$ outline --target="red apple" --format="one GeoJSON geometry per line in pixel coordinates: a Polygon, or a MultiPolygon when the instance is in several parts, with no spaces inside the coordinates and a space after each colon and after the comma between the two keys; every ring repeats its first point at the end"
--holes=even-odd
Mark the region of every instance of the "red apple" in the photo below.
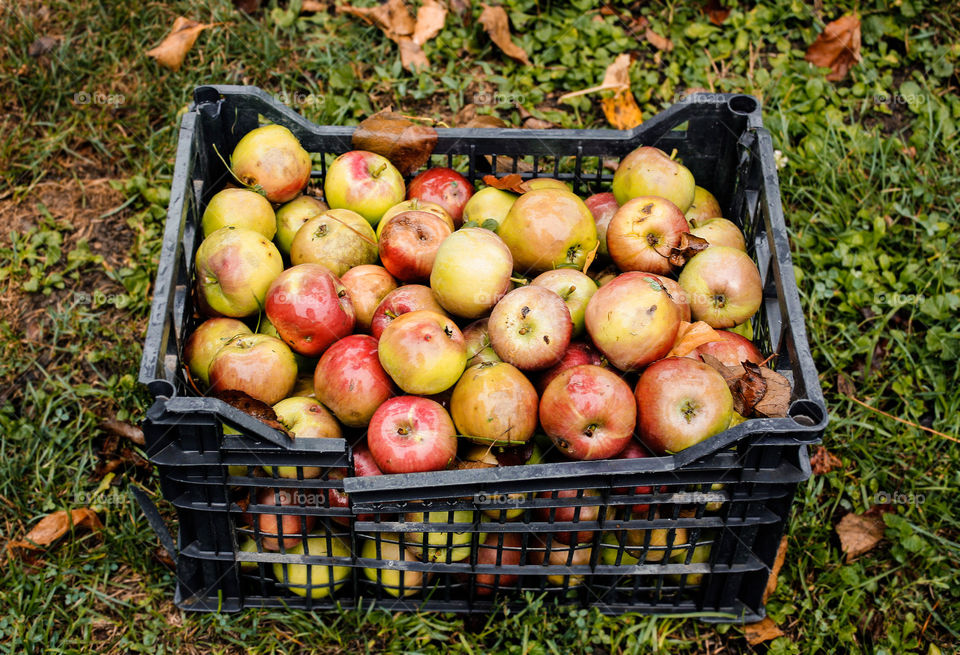
{"type": "Polygon", "coordinates": [[[566,266],[582,269],[588,254],[598,245],[596,227],[592,214],[581,199],[568,190],[553,188],[545,188],[524,193],[513,204],[497,231],[512,253],[515,269],[523,274],[545,271],[566,266]]]}
{"type": "Polygon", "coordinates": [[[241,391],[254,398],[269,405],[273,405],[289,395],[295,385],[298,373],[297,364],[292,351],[280,340],[264,334],[249,334],[234,337],[223,346],[214,357],[209,366],[210,394],[228,390],[241,391]]]}
{"type": "Polygon", "coordinates": [[[565,351],[559,363],[541,373],[535,387],[541,395],[552,380],[565,371],[579,365],[588,364],[600,366],[604,365],[603,357],[590,345],[582,342],[571,342],[565,351]]]}
{"type": "Polygon", "coordinates": [[[511,291],[495,306],[489,318],[488,326],[491,343],[498,356],[524,371],[540,370],[554,365],[560,361],[571,339],[572,323],[567,305],[557,294],[543,287],[535,286],[525,286],[511,291]]]}
{"type": "Polygon", "coordinates": [[[430,285],[441,305],[454,315],[466,318],[475,318],[485,315],[512,287],[513,260],[509,248],[494,232],[480,228],[463,228],[444,239],[437,252],[430,277],[430,285]]]}
{"type": "Polygon", "coordinates": [[[370,452],[378,467],[385,473],[408,473],[439,470],[447,468],[455,458],[457,449],[456,429],[448,413],[438,404],[428,399],[412,396],[400,396],[388,400],[379,407],[370,421],[367,434],[367,439],[370,452]]]}
{"type": "MultiPolygon", "coordinates": [[[[522,545],[522,538],[518,533],[496,532],[490,532],[481,543],[477,553],[477,566],[519,566],[521,561],[522,545]]],[[[514,587],[520,577],[515,574],[477,573],[475,577],[475,593],[480,596],[488,596],[493,594],[495,590],[514,587]]]]}
{"type": "Polygon", "coordinates": [[[373,315],[370,328],[372,336],[379,339],[386,328],[393,320],[408,312],[424,310],[434,312],[446,316],[446,311],[439,304],[432,290],[428,286],[411,284],[402,286],[388,293],[377,307],[373,315]]]}
{"type": "Polygon", "coordinates": [[[630,442],[636,422],[636,404],[629,386],[615,373],[596,365],[581,365],[563,372],[550,383],[544,392],[539,409],[541,426],[557,447],[570,458],[580,460],[591,460],[613,458],[630,442]]]}
{"type": "Polygon", "coordinates": [[[488,329],[488,319],[484,318],[473,322],[463,329],[463,333],[467,350],[467,368],[486,362],[498,362],[502,361],[493,348],[490,341],[488,329]]]}
{"type": "Polygon", "coordinates": [[[443,240],[452,233],[450,228],[434,214],[423,211],[408,211],[393,217],[383,230],[378,246],[380,257],[385,268],[398,279],[407,282],[424,281],[429,279],[438,250],[443,240]]]}
{"type": "Polygon", "coordinates": [[[449,168],[432,168],[417,175],[411,182],[408,188],[407,195],[409,199],[417,198],[421,200],[435,203],[443,207],[452,216],[458,228],[463,222],[463,208],[472,196],[474,192],[474,187],[465,177],[449,168]]]}
{"type": "Polygon", "coordinates": [[[757,312],[763,300],[763,288],[759,270],[751,258],[744,251],[724,246],[712,246],[696,254],[687,262],[680,274],[678,281],[687,293],[693,319],[704,321],[714,328],[728,328],[745,322],[757,312]]]}
{"type": "Polygon", "coordinates": [[[716,198],[708,191],[700,186],[696,186],[693,201],[690,207],[685,212],[686,217],[691,226],[695,227],[705,221],[715,217],[722,217],[723,213],[716,198]]]}
{"type": "Polygon", "coordinates": [[[355,316],[352,304],[345,288],[330,270],[320,264],[299,264],[288,269],[275,279],[267,294],[265,312],[281,338],[297,352],[310,357],[318,357],[330,344],[352,332],[355,324],[355,316]]]}
{"type": "Polygon", "coordinates": [[[353,305],[356,316],[356,330],[366,332],[371,329],[371,322],[377,308],[386,295],[397,288],[397,282],[384,267],[374,265],[361,265],[350,269],[340,278],[341,282],[346,289],[353,305]]]}
{"type": "Polygon", "coordinates": [[[666,290],[671,299],[680,311],[682,321],[691,322],[691,310],[688,302],[686,293],[677,281],[669,277],[652,274],[650,276],[656,278],[666,290]]]}
{"type": "Polygon", "coordinates": [[[355,212],[344,209],[330,209],[305,222],[296,233],[290,247],[290,260],[294,265],[306,263],[320,264],[331,270],[335,275],[340,276],[356,266],[373,264],[377,260],[378,248],[374,230],[364,218],[355,212]]]}
{"type": "Polygon", "coordinates": [[[272,203],[284,203],[296,197],[309,181],[311,170],[310,156],[290,130],[280,125],[268,125],[251,130],[239,142],[231,155],[231,167],[234,177],[243,184],[262,194],[272,203]]]}
{"type": "MultiPolygon", "coordinates": [[[[617,457],[617,459],[628,459],[652,457],[651,453],[641,444],[637,440],[631,439],[617,457]]],[[[642,519],[648,516],[650,505],[645,503],[640,504],[636,504],[630,507],[630,515],[632,519],[642,519]]],[[[650,494],[653,490],[653,486],[636,486],[634,493],[638,495],[645,494],[650,494]]],[[[614,494],[626,494],[630,492],[627,487],[617,487],[612,490],[614,494]]]]}
{"type": "Polygon", "coordinates": [[[513,445],[525,443],[533,436],[537,425],[538,395],[532,384],[517,368],[505,362],[487,362],[475,366],[465,371],[454,388],[450,403],[450,412],[459,433],[478,443],[498,445],[513,445]]]}
{"type": "MultiPolygon", "coordinates": [[[[593,489],[587,489],[582,492],[576,489],[569,489],[556,492],[556,498],[553,491],[538,492],[537,497],[543,499],[551,499],[579,498],[581,504],[554,508],[546,507],[537,508],[535,512],[538,521],[550,522],[551,513],[553,513],[553,523],[580,522],[591,522],[598,521],[600,516],[600,506],[596,505],[582,504],[585,499],[601,497],[600,491],[593,489]]],[[[558,532],[554,534],[555,541],[565,544],[587,543],[593,539],[595,531],[586,529],[576,532],[558,532]]]]}
{"type": "Polygon", "coordinates": [[[547,582],[551,585],[559,587],[573,587],[581,584],[584,576],[570,573],[569,567],[587,567],[591,563],[593,547],[586,545],[568,545],[555,539],[547,546],[546,540],[541,537],[534,535],[530,541],[530,548],[528,555],[530,563],[539,567],[544,565],[554,568],[560,568],[561,573],[553,573],[546,576],[547,582]]]}
{"type": "Polygon", "coordinates": [[[263,235],[252,230],[230,226],[219,229],[203,240],[196,253],[196,288],[203,307],[208,314],[241,318],[256,314],[262,309],[265,295],[271,283],[283,270],[283,259],[276,247],[263,235]]]}
{"type": "Polygon", "coordinates": [[[693,351],[692,356],[697,357],[701,354],[709,354],[728,366],[737,366],[746,361],[758,364],[764,359],[757,347],[749,340],[738,334],[723,330],[716,330],[717,335],[722,338],[718,341],[710,342],[700,346],[693,351]]]}
{"type": "Polygon", "coordinates": [[[343,424],[350,427],[365,427],[376,410],[385,401],[397,393],[391,379],[380,365],[377,340],[367,335],[350,335],[338,341],[329,347],[319,360],[314,375],[314,387],[317,399],[330,409],[343,424]]]}
{"type": "Polygon", "coordinates": [[[232,226],[250,229],[262,234],[268,239],[273,239],[277,229],[277,221],[273,208],[268,200],[260,194],[247,189],[235,188],[225,188],[213,196],[207,204],[201,219],[202,232],[205,237],[223,227],[232,226]]]}
{"type": "Polygon", "coordinates": [[[606,240],[606,234],[609,223],[620,206],[613,194],[608,192],[591,195],[583,201],[593,215],[596,225],[599,244],[598,253],[602,255],[609,255],[606,240]]]}
{"type": "Polygon", "coordinates": [[[451,231],[456,230],[456,226],[453,219],[448,212],[444,208],[437,204],[432,202],[426,202],[415,198],[398,203],[393,206],[385,213],[376,227],[376,233],[378,241],[385,227],[393,217],[408,211],[424,211],[435,214],[440,218],[450,227],[451,231]]]}
{"type": "Polygon", "coordinates": [[[657,279],[645,273],[631,272],[623,274],[600,288],[590,301],[586,313],[586,328],[595,345],[613,365],[623,371],[636,370],[665,356],[673,346],[681,319],[680,310],[657,279]]]}
{"type": "Polygon", "coordinates": [[[715,369],[699,361],[684,357],[672,357],[652,363],[642,374],[635,389],[635,396],[638,408],[638,430],[641,441],[655,454],[676,453],[725,430],[733,417],[733,399],[726,381],[715,369]]]}
{"type": "Polygon", "coordinates": [[[584,315],[589,300],[598,288],[595,282],[585,274],[578,270],[569,268],[563,268],[545,272],[536,277],[530,284],[534,286],[542,286],[555,292],[564,300],[570,312],[573,328],[572,337],[579,337],[584,331],[584,315]]]}
{"type": "Polygon", "coordinates": [[[448,317],[429,311],[417,311],[404,314],[396,319],[383,331],[378,344],[379,358],[382,366],[398,386],[408,394],[428,395],[442,392],[455,384],[465,369],[466,361],[466,348],[463,336],[456,324],[448,317]]]}
{"type": "Polygon", "coordinates": [[[354,472],[357,477],[375,476],[383,474],[372,455],[368,444],[365,439],[353,447],[354,472]]]}
{"type": "MultiPolygon", "coordinates": [[[[259,513],[252,514],[261,538],[261,545],[264,550],[277,551],[290,549],[302,542],[314,526],[316,519],[313,515],[259,513]]],[[[276,507],[304,506],[304,493],[298,489],[276,489],[267,487],[259,489],[255,499],[256,505],[276,507]]]]}
{"type": "Polygon", "coordinates": [[[691,234],[704,239],[712,246],[727,246],[746,251],[746,245],[743,233],[735,223],[723,218],[717,217],[702,221],[690,230],[691,234]]]}
{"type": "Polygon", "coordinates": [[[211,361],[220,349],[236,335],[247,335],[252,333],[249,327],[239,320],[228,318],[212,318],[201,323],[191,334],[184,347],[183,358],[192,376],[200,381],[202,387],[206,387],[210,383],[208,374],[211,361]]]}
{"type": "Polygon", "coordinates": [[[607,229],[607,243],[609,254],[617,266],[623,271],[641,271],[666,275],[671,272],[672,266],[668,258],[674,248],[678,247],[681,235],[688,231],[689,227],[683,214],[671,201],[653,196],[640,196],[625,203],[614,216],[607,229]]]}
{"type": "Polygon", "coordinates": [[[623,159],[615,172],[612,184],[612,190],[618,202],[623,205],[632,199],[641,196],[656,196],[667,199],[678,207],[681,212],[685,212],[693,202],[695,191],[695,180],[690,171],[671,156],[654,147],[642,146],[634,150],[623,159]]]}
{"type": "Polygon", "coordinates": [[[325,198],[330,207],[349,209],[363,216],[374,227],[389,208],[405,199],[405,187],[403,178],[397,169],[383,156],[368,151],[354,150],[339,156],[328,167],[324,183],[324,192],[325,198]]]}

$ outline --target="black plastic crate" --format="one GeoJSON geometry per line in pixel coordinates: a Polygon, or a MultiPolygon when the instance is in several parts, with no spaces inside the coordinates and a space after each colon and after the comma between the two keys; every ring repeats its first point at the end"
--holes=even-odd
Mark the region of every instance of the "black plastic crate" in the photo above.
{"type": "Polygon", "coordinates": [[[257,606],[328,608],[372,600],[387,610],[488,611],[500,602],[525,607],[524,593],[545,594],[564,604],[595,606],[606,612],[695,613],[708,620],[757,620],[764,615],[762,595],[798,484],[810,476],[807,446],[820,440],[828,418],[807,340],[790,257],[770,136],[762,126],[759,103],[749,95],[695,94],[630,131],[583,130],[441,129],[429,166],[449,165],[476,181],[489,173],[519,172],[524,178],[548,176],[568,181],[580,196],[609,189],[613,173],[604,162],[616,161],[641,144],[676,151],[698,181],[717,196],[726,217],[741,225],[764,282],[765,300],[754,322],[754,342],[775,355],[770,365],[792,381],[793,395],[788,418],[752,419],[675,455],[644,459],[549,463],[527,466],[353,478],[351,445],[361,434],[347,431],[347,438],[296,442],[217,399],[192,397],[182,371],[181,346],[195,323],[191,292],[193,264],[203,206],[230,178],[223,162],[241,137],[265,120],[288,126],[315,157],[314,181],[322,181],[329,160],[351,148],[352,127],[316,126],[253,87],[208,86],[195,89],[195,103],[182,119],[167,224],[139,378],[156,398],[145,422],[148,455],[159,471],[163,496],[175,506],[180,529],[177,547],[144,494],[137,495],[164,542],[177,556],[176,604],[184,609],[225,611],[257,606]],[[310,564],[306,586],[294,584],[283,565],[310,564]],[[313,531],[325,535],[306,553],[286,551],[313,531]],[[294,479],[263,474],[263,466],[293,466],[294,479]],[[554,537],[575,532],[586,542],[571,550],[554,537]],[[400,571],[406,572],[391,596],[380,583],[400,571]],[[402,546],[411,560],[391,563],[383,555],[402,546]],[[347,547],[332,553],[334,537],[347,547]],[[627,546],[615,537],[630,534],[627,546]],[[364,544],[374,556],[362,557],[364,544]]]}

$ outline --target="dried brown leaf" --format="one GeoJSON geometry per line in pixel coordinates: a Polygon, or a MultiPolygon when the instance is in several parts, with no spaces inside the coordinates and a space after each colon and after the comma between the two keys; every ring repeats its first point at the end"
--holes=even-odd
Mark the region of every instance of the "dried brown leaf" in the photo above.
{"type": "Polygon", "coordinates": [[[687,232],[680,234],[680,239],[677,247],[671,249],[671,253],[668,258],[670,263],[678,268],[684,266],[688,260],[698,253],[709,247],[709,243],[707,240],[687,232]]]}
{"type": "Polygon", "coordinates": [[[352,142],[354,148],[374,152],[383,156],[390,160],[402,174],[407,175],[417,170],[427,162],[436,145],[438,136],[436,130],[432,127],[417,124],[405,117],[391,112],[379,112],[360,123],[353,133],[352,142]]]}
{"type": "Polygon", "coordinates": [[[594,261],[598,252],[599,248],[599,240],[598,242],[591,251],[587,254],[582,270],[585,275],[594,261]]]}
{"type": "Polygon", "coordinates": [[[711,342],[719,340],[719,336],[713,328],[703,321],[698,321],[693,323],[681,321],[674,344],[667,357],[682,357],[686,356],[699,346],[711,342]]]}
{"type": "Polygon", "coordinates": [[[754,646],[774,639],[780,637],[784,634],[774,622],[768,616],[758,622],[746,625],[744,629],[744,635],[748,643],[754,646]]]}
{"type": "Polygon", "coordinates": [[[763,379],[766,384],[766,392],[763,397],[755,406],[754,413],[760,417],[775,418],[786,417],[791,401],[791,386],[789,380],[779,373],[767,367],[761,367],[763,379]]]}
{"type": "Polygon", "coordinates": [[[158,46],[146,52],[147,56],[154,58],[159,64],[174,71],[179,70],[187,53],[192,47],[197,38],[202,31],[215,25],[200,23],[178,15],[170,32],[158,46]]]}
{"type": "Polygon", "coordinates": [[[409,38],[403,37],[398,42],[398,47],[400,51],[401,61],[403,68],[411,72],[415,72],[419,69],[424,69],[429,67],[429,61],[419,45],[409,38]]]}
{"type": "MultiPolygon", "coordinates": [[[[315,0],[303,0],[301,7],[301,12],[320,13],[328,11],[329,5],[327,2],[315,0]]],[[[259,0],[255,1],[259,4],[259,0]]]]}
{"type": "Polygon", "coordinates": [[[838,377],[838,389],[840,393],[847,396],[851,396],[855,395],[856,390],[850,379],[845,375],[841,373],[838,377]]]}
{"type": "Polygon", "coordinates": [[[549,121],[531,116],[523,120],[523,129],[549,129],[556,128],[556,125],[549,121]]]}
{"type": "Polygon", "coordinates": [[[646,40],[658,50],[666,52],[672,51],[674,47],[672,41],[668,38],[660,35],[648,27],[644,33],[646,40]]]}
{"type": "Polygon", "coordinates": [[[830,68],[831,72],[825,78],[831,81],[838,81],[844,79],[851,68],[861,60],[861,24],[859,18],[853,15],[845,15],[840,18],[826,25],[823,31],[808,49],[805,56],[805,60],[821,68],[830,68]]]}
{"type": "Polygon", "coordinates": [[[464,127],[473,128],[504,128],[508,127],[504,121],[498,117],[487,114],[483,114],[479,115],[476,115],[467,122],[464,127]]]}
{"type": "Polygon", "coordinates": [[[435,0],[425,0],[418,10],[412,39],[415,44],[422,45],[437,35],[443,29],[445,22],[447,10],[444,6],[435,0]]]}
{"type": "Polygon", "coordinates": [[[863,516],[853,513],[849,513],[840,520],[835,529],[840,540],[841,547],[846,556],[846,561],[850,562],[873,549],[883,537],[884,525],[880,519],[872,516],[863,516]]]}
{"type": "Polygon", "coordinates": [[[49,514],[40,520],[25,536],[22,540],[11,541],[7,548],[16,548],[30,550],[36,550],[51,544],[65,535],[72,528],[86,528],[92,531],[100,530],[104,527],[94,511],[88,508],[78,508],[68,512],[61,510],[49,514]]]}
{"type": "Polygon", "coordinates": [[[767,392],[767,385],[760,366],[751,362],[743,362],[744,373],[730,386],[734,401],[734,410],[744,416],[750,416],[759,402],[763,400],[767,392]]]}
{"type": "Polygon", "coordinates": [[[337,13],[345,13],[360,18],[370,24],[377,26],[387,37],[396,42],[403,36],[412,37],[416,26],[415,20],[410,13],[404,0],[388,0],[387,2],[369,8],[344,5],[337,7],[337,13]]]}
{"type": "Polygon", "coordinates": [[[262,422],[268,426],[292,437],[293,435],[278,421],[277,416],[272,407],[263,402],[253,398],[244,392],[237,390],[224,390],[213,395],[222,401],[262,422]]]}
{"type": "Polygon", "coordinates": [[[60,40],[60,37],[47,36],[41,36],[32,42],[28,50],[28,55],[31,57],[39,57],[53,50],[58,44],[60,40]]]}
{"type": "Polygon", "coordinates": [[[470,0],[447,0],[450,10],[459,17],[463,18],[465,20],[469,20],[471,5],[470,0]]]}
{"type": "Polygon", "coordinates": [[[102,421],[100,425],[102,429],[108,431],[125,438],[138,445],[145,445],[145,439],[142,429],[129,423],[112,418],[102,421]]]}
{"type": "Polygon", "coordinates": [[[783,536],[780,542],[766,587],[761,601],[765,604],[775,590],[777,585],[779,573],[784,563],[788,545],[788,540],[787,536],[783,536]]]}
{"type": "Polygon", "coordinates": [[[724,7],[719,0],[708,0],[704,9],[711,23],[718,26],[722,25],[728,17],[730,13],[730,9],[724,7]]]}
{"type": "Polygon", "coordinates": [[[816,447],[810,459],[811,469],[814,475],[822,475],[842,467],[842,462],[839,457],[831,453],[826,448],[820,447],[816,447]]]}
{"type": "Polygon", "coordinates": [[[630,90],[618,91],[612,98],[602,98],[601,103],[604,114],[611,126],[620,130],[632,129],[642,123],[642,112],[637,104],[634,96],[630,90]]]}
{"type": "Polygon", "coordinates": [[[525,193],[524,181],[519,174],[509,174],[499,179],[493,175],[487,175],[483,177],[484,183],[488,186],[502,190],[511,191],[517,193],[525,193]]]}
{"type": "Polygon", "coordinates": [[[528,55],[523,49],[515,44],[511,37],[507,13],[502,7],[483,4],[483,10],[478,20],[491,39],[500,49],[507,56],[526,65],[531,65],[528,55]]]}

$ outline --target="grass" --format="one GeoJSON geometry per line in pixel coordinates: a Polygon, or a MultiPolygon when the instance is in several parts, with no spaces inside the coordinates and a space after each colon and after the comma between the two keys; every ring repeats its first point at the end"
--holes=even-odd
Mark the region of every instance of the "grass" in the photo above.
{"type": "Polygon", "coordinates": [[[464,105],[495,93],[505,103],[477,107],[519,125],[519,107],[566,128],[604,125],[595,96],[557,104],[559,94],[599,84],[606,66],[621,52],[633,53],[632,86],[646,117],[667,106],[686,88],[748,92],[763,97],[768,127],[786,160],[780,176],[809,336],[833,418],[823,443],[843,465],[804,484],[796,502],[786,565],[767,611],[787,635],[755,649],[775,653],[936,653],[960,642],[959,525],[955,499],[960,482],[958,444],[870,411],[846,397],[848,393],[896,417],[955,436],[960,403],[959,261],[954,223],[960,209],[957,76],[959,23],[948,6],[922,0],[842,2],[817,14],[809,4],[785,0],[769,6],[737,3],[722,27],[710,25],[695,2],[615,3],[617,11],[647,16],[651,28],[674,41],[674,51],[659,54],[614,16],[600,16],[591,2],[506,1],[517,41],[534,62],[529,68],[502,57],[474,22],[454,21],[426,49],[433,71],[415,77],[401,70],[395,47],[373,28],[329,12],[297,17],[296,1],[246,16],[227,3],[53,2],[8,6],[0,17],[6,47],[0,65],[3,139],[0,143],[0,381],[0,513],[5,541],[20,538],[44,513],[93,503],[106,526],[100,533],[79,533],[33,559],[6,554],[0,580],[0,650],[7,652],[281,652],[295,647],[320,652],[703,652],[708,646],[750,652],[737,627],[629,615],[614,619],[583,611],[557,613],[535,602],[524,612],[485,622],[435,615],[388,615],[375,611],[317,615],[249,611],[239,615],[182,615],[171,603],[173,577],[156,555],[156,538],[124,490],[133,481],[157,491],[152,474],[98,428],[102,417],[139,420],[149,401],[134,379],[171,177],[177,118],[196,83],[256,83],[318,123],[354,123],[383,106],[451,122],[464,105]],[[863,59],[841,83],[828,82],[802,59],[823,23],[855,9],[863,19],[863,59]],[[886,496],[895,498],[880,546],[850,564],[842,558],[833,526],[847,511],[864,512],[886,496]],[[178,14],[218,25],[201,34],[179,73],[160,69],[142,53],[161,39],[178,14]],[[51,52],[32,58],[27,51],[39,35],[59,38],[51,52]]]}

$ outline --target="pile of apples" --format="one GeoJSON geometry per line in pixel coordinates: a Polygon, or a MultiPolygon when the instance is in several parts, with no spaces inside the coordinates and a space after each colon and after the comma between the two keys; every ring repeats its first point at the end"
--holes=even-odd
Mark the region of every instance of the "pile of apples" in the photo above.
{"type": "MultiPolygon", "coordinates": [[[[279,422],[298,440],[362,435],[354,445],[356,476],[539,463],[552,443],[561,459],[591,460],[673,454],[741,422],[724,376],[700,359],[705,353],[730,366],[764,359],[753,343],[733,330],[746,324],[762,304],[762,280],[738,226],[722,217],[717,201],[678,160],[653,147],[639,147],[621,161],[610,192],[581,199],[560,179],[534,178],[511,190],[489,186],[476,192],[470,181],[449,168],[431,168],[407,184],[388,159],[368,151],[347,151],[327,167],[323,200],[302,193],[310,180],[311,158],[288,129],[271,124],[246,134],[231,155],[231,170],[238,184],[213,195],[202,216],[203,240],[196,253],[196,305],[205,317],[186,342],[184,356],[194,386],[204,394],[238,391],[273,407],[279,422]],[[678,357],[677,342],[693,323],[706,328],[709,338],[678,357]],[[701,243],[700,250],[679,257],[690,240],[701,243]]],[[[243,548],[340,557],[348,547],[325,531],[303,538],[316,527],[313,517],[263,513],[250,515],[264,538],[243,548]]],[[[450,562],[469,556],[470,533],[405,533],[407,544],[426,539],[421,548],[403,548],[396,534],[368,540],[361,556],[378,560],[440,558],[450,562]],[[451,534],[467,537],[466,545],[451,546],[451,534]]],[[[297,594],[321,597],[346,578],[348,568],[276,564],[277,579],[297,594]]],[[[560,565],[588,561],[591,532],[557,534],[529,555],[560,565]]],[[[672,529],[669,545],[657,531],[634,530],[622,538],[634,557],[666,557],[685,537],[672,529]]],[[[391,571],[368,569],[366,574],[395,595],[415,593],[422,573],[391,571]]],[[[515,534],[492,533],[479,538],[505,564],[520,553],[515,534]]],[[[319,467],[279,467],[257,473],[274,478],[320,477],[319,467]]],[[[256,504],[296,504],[296,493],[264,488],[256,504]]],[[[348,507],[343,493],[331,491],[321,502],[348,507]]],[[[595,521],[600,507],[580,507],[579,521],[595,521]]],[[[492,518],[514,520],[511,510],[493,509],[492,518]]],[[[563,521],[565,507],[540,520],[563,521]]]]}

